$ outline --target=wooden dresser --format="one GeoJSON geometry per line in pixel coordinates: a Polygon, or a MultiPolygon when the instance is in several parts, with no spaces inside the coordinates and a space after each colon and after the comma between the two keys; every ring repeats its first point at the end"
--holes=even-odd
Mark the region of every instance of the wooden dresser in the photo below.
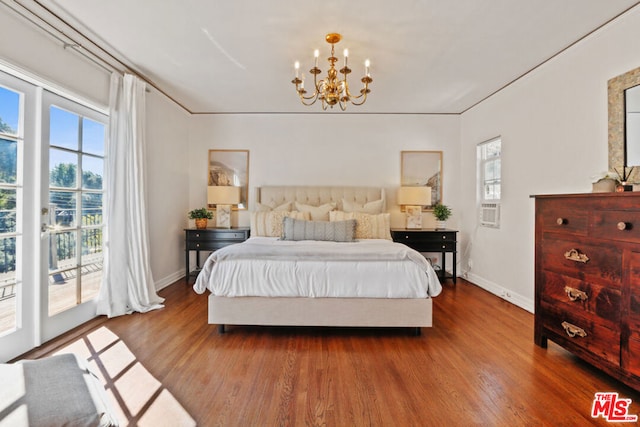
{"type": "Polygon", "coordinates": [[[635,389],[640,391],[640,193],[631,192],[535,196],[535,344],[545,348],[549,339],[635,389]]]}

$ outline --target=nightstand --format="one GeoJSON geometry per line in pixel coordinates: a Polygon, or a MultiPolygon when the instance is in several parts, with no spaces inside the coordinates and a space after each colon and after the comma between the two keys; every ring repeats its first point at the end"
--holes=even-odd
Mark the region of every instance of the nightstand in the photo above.
{"type": "Polygon", "coordinates": [[[452,278],[454,285],[456,281],[457,249],[457,230],[443,229],[392,229],[391,234],[393,241],[405,244],[419,252],[437,252],[442,254],[442,263],[440,271],[436,271],[440,279],[452,278]],[[451,253],[453,257],[452,275],[447,274],[445,269],[446,265],[446,253],[451,253]]]}
{"type": "Polygon", "coordinates": [[[218,228],[207,228],[205,229],[185,229],[185,252],[186,256],[185,260],[186,274],[185,279],[188,284],[190,275],[189,266],[190,251],[196,251],[197,261],[197,268],[194,272],[196,276],[200,269],[200,251],[213,251],[229,245],[242,242],[249,238],[250,232],[250,228],[232,228],[228,229],[218,228]]]}

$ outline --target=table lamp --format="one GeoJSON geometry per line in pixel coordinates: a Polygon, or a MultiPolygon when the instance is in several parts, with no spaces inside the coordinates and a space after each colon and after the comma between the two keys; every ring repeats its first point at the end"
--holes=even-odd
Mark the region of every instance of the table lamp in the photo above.
{"type": "Polygon", "coordinates": [[[240,187],[232,186],[208,186],[208,204],[216,205],[216,227],[221,228],[231,228],[231,222],[230,217],[231,215],[231,205],[238,204],[240,203],[240,187]]]}
{"type": "Polygon", "coordinates": [[[422,229],[422,206],[431,206],[431,187],[425,186],[408,186],[406,187],[400,187],[398,191],[397,204],[405,206],[406,220],[406,229],[422,229]]]}

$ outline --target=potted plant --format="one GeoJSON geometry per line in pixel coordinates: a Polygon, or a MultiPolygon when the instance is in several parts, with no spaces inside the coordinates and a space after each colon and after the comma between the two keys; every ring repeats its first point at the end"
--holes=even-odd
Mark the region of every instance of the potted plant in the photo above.
{"type": "Polygon", "coordinates": [[[438,203],[433,207],[433,213],[438,223],[436,229],[442,229],[446,228],[445,225],[446,220],[452,215],[452,210],[448,206],[438,203]]]}
{"type": "Polygon", "coordinates": [[[195,219],[195,224],[197,229],[203,229],[207,227],[208,219],[213,219],[213,213],[205,208],[200,208],[189,211],[188,215],[189,219],[195,219]]]}

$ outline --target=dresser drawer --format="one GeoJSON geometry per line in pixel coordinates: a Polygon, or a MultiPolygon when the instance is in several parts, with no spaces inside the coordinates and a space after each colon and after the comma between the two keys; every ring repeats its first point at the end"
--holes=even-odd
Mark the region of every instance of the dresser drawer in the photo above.
{"type": "Polygon", "coordinates": [[[228,240],[235,240],[244,241],[248,237],[245,231],[223,230],[208,229],[206,230],[187,230],[187,239],[190,241],[207,241],[223,239],[228,240]]]}
{"type": "Polygon", "coordinates": [[[542,322],[544,327],[572,346],[574,346],[606,360],[616,366],[620,365],[620,332],[602,325],[598,317],[569,310],[565,310],[542,301],[541,306],[542,322]]]}
{"type": "Polygon", "coordinates": [[[622,254],[620,250],[609,245],[601,245],[594,243],[585,243],[580,240],[566,240],[545,236],[538,244],[538,254],[541,269],[577,278],[605,286],[612,286],[619,290],[621,285],[622,275],[622,254]]]}
{"type": "Polygon", "coordinates": [[[433,243],[452,242],[456,242],[456,232],[436,231],[431,231],[427,233],[419,231],[418,232],[404,231],[393,231],[393,240],[399,242],[428,242],[433,243]]]}
{"type": "Polygon", "coordinates": [[[590,235],[596,238],[602,238],[610,240],[635,243],[640,243],[640,211],[606,210],[597,210],[592,213],[592,218],[590,230],[590,235]]]}
{"type": "Polygon", "coordinates": [[[541,277],[543,282],[541,299],[551,305],[556,305],[564,310],[595,316],[601,320],[602,324],[614,329],[618,327],[620,321],[621,301],[620,289],[602,286],[575,278],[547,271],[543,271],[541,277]]]}
{"type": "Polygon", "coordinates": [[[564,200],[558,200],[552,199],[543,201],[538,205],[537,216],[538,224],[542,232],[556,232],[580,235],[586,235],[588,231],[588,211],[576,207],[564,200]]]}
{"type": "Polygon", "coordinates": [[[405,244],[415,250],[419,252],[452,252],[456,250],[456,242],[408,242],[399,242],[405,244]]]}
{"type": "Polygon", "coordinates": [[[207,241],[205,240],[201,241],[186,241],[186,250],[200,250],[213,251],[232,244],[241,242],[241,240],[215,240],[207,241]]]}

